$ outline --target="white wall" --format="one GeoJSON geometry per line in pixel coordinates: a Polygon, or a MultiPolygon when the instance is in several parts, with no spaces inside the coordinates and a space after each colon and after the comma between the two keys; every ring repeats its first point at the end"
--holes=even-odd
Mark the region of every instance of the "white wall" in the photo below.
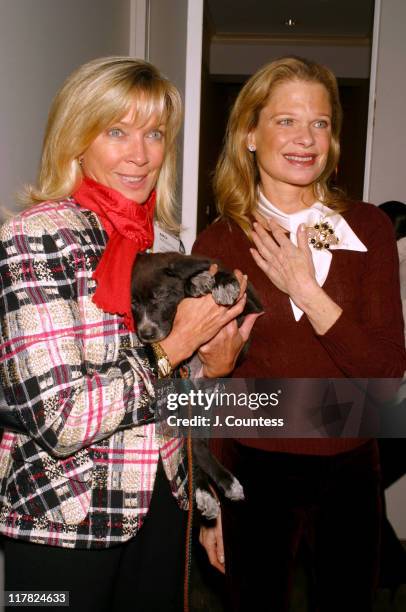
{"type": "Polygon", "coordinates": [[[254,73],[263,65],[279,57],[290,55],[300,55],[327,65],[338,77],[355,78],[369,78],[370,52],[369,46],[335,45],[313,45],[309,44],[295,45],[270,44],[255,42],[248,42],[244,44],[240,42],[218,41],[211,44],[210,69],[211,74],[232,75],[249,75],[254,73]]]}
{"type": "Polygon", "coordinates": [[[0,0],[0,81],[1,85],[0,108],[0,207],[13,208],[15,204],[15,194],[24,182],[33,181],[36,176],[45,121],[51,100],[67,75],[80,64],[98,56],[129,53],[130,19],[130,0],[0,0]]]}
{"type": "MultiPolygon", "coordinates": [[[[405,117],[406,91],[406,46],[405,35],[406,13],[406,0],[381,0],[381,8],[377,62],[376,97],[369,191],[369,201],[378,204],[388,200],[399,200],[406,203],[405,161],[406,123],[405,117]]],[[[404,533],[406,538],[406,511],[404,533]]]]}
{"type": "Polygon", "coordinates": [[[156,65],[179,89],[184,100],[185,91],[186,52],[187,36],[187,18],[188,0],[149,0],[149,31],[147,51],[147,59],[156,65]]]}

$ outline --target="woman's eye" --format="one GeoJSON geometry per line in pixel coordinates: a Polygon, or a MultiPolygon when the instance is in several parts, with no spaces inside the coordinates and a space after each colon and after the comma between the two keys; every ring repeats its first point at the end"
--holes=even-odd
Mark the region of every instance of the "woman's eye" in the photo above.
{"type": "Polygon", "coordinates": [[[320,120],[316,121],[315,124],[314,124],[316,128],[325,128],[329,127],[329,123],[325,120],[320,120]]]}
{"type": "Polygon", "coordinates": [[[289,118],[283,118],[278,121],[278,124],[284,126],[289,126],[293,124],[293,120],[289,118]]]}
{"type": "Polygon", "coordinates": [[[124,132],[119,128],[112,128],[108,130],[108,135],[114,137],[120,137],[124,135],[124,132]]]}
{"type": "Polygon", "coordinates": [[[162,140],[164,136],[163,132],[160,130],[150,130],[152,131],[148,132],[147,137],[153,140],[162,140]]]}

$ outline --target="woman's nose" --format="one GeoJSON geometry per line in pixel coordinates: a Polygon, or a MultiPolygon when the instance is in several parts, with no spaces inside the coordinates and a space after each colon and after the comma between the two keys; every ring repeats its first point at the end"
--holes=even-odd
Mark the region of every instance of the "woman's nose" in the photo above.
{"type": "Polygon", "coordinates": [[[135,164],[138,166],[143,166],[148,163],[148,154],[146,144],[144,138],[138,136],[134,138],[130,142],[127,154],[127,161],[135,164]]]}
{"type": "Polygon", "coordinates": [[[311,126],[304,125],[299,127],[297,132],[295,136],[295,142],[296,142],[305,146],[311,146],[315,141],[313,132],[311,126]]]}

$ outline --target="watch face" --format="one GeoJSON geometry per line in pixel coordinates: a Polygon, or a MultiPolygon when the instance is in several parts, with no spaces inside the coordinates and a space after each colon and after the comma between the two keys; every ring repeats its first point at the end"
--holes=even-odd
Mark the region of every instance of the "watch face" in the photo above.
{"type": "Polygon", "coordinates": [[[161,357],[158,361],[158,368],[160,372],[163,377],[166,377],[170,375],[172,371],[172,368],[170,363],[168,359],[164,357],[161,357]]]}
{"type": "Polygon", "coordinates": [[[157,361],[157,366],[160,377],[169,377],[172,373],[173,369],[169,359],[165,352],[162,348],[159,343],[152,343],[151,345],[155,356],[157,361]]]}

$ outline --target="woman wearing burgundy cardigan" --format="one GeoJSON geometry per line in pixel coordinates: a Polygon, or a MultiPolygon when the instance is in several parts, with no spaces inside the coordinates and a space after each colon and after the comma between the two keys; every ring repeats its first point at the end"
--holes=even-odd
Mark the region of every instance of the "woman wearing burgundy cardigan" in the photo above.
{"type": "MultiPolygon", "coordinates": [[[[336,79],[328,69],[306,60],[285,57],[264,67],[249,80],[240,93],[231,112],[225,146],[217,168],[214,186],[221,219],[199,235],[193,251],[221,259],[226,266],[242,268],[258,291],[266,312],[254,327],[248,357],[234,369],[234,377],[283,378],[397,377],[403,375],[405,359],[396,247],[391,225],[375,206],[347,200],[329,187],[328,181],[338,162],[341,112],[336,79]]],[[[225,567],[220,520],[214,528],[202,528],[201,540],[213,565],[226,572],[233,610],[288,610],[293,564],[300,545],[305,546],[311,567],[314,604],[318,611],[370,610],[376,581],[380,515],[379,492],[380,469],[375,441],[359,439],[267,439],[224,440],[221,454],[245,487],[246,501],[239,505],[224,503],[222,510],[224,537],[225,567]]]]}

